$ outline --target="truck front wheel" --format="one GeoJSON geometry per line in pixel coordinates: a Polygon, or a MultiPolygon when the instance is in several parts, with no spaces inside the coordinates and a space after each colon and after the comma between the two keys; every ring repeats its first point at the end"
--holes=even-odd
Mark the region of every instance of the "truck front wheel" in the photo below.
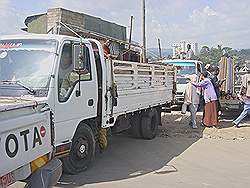
{"type": "Polygon", "coordinates": [[[68,157],[63,158],[63,169],[65,173],[72,174],[76,174],[86,170],[90,164],[93,160],[95,155],[95,140],[94,135],[92,130],[87,124],[83,123],[78,127],[73,139],[70,153],[68,157]]]}

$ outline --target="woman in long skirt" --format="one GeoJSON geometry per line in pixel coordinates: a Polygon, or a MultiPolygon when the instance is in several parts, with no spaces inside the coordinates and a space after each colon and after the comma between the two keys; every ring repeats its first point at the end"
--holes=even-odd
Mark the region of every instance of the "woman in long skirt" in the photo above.
{"type": "Polygon", "coordinates": [[[211,81],[208,77],[208,73],[206,72],[201,73],[200,79],[202,80],[198,83],[191,83],[196,87],[200,87],[202,88],[204,97],[205,103],[203,118],[203,124],[208,127],[216,126],[217,128],[218,124],[218,119],[217,106],[216,101],[218,100],[217,97],[215,90],[211,81]]]}

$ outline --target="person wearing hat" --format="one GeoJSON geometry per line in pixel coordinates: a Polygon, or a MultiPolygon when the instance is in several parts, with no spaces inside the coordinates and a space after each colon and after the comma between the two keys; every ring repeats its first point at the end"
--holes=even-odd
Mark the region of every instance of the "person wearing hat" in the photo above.
{"type": "Polygon", "coordinates": [[[188,106],[191,114],[190,120],[190,124],[192,127],[192,128],[196,129],[198,128],[196,122],[196,115],[199,104],[200,98],[199,94],[201,93],[197,90],[197,89],[191,82],[197,83],[197,75],[193,74],[188,77],[190,80],[190,82],[186,85],[184,97],[184,105],[188,106]]]}
{"type": "Polygon", "coordinates": [[[214,126],[217,127],[219,123],[218,120],[217,105],[217,101],[218,99],[213,85],[209,77],[208,78],[208,74],[205,70],[205,72],[202,72],[200,78],[201,81],[198,83],[192,82],[192,83],[195,87],[202,88],[203,92],[204,95],[203,95],[205,102],[203,118],[202,124],[205,126],[210,127],[214,126]]]}
{"type": "Polygon", "coordinates": [[[238,96],[239,100],[241,100],[244,105],[244,108],[242,112],[239,116],[239,117],[234,120],[233,123],[235,127],[239,128],[239,125],[242,120],[250,113],[250,63],[248,63],[247,66],[247,72],[242,78],[242,83],[239,95],[238,96]]]}

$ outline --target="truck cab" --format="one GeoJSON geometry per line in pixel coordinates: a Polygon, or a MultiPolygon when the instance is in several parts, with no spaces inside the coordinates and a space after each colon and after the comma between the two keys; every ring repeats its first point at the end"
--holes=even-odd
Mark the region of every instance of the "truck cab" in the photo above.
{"type": "Polygon", "coordinates": [[[50,82],[56,56],[56,52],[57,44],[56,40],[46,38],[42,39],[41,37],[33,38],[29,36],[0,36],[0,127],[0,159],[6,163],[0,163],[0,187],[5,187],[19,180],[25,180],[29,178],[28,186],[40,186],[36,183],[41,183],[45,180],[39,175],[47,171],[53,172],[50,184],[55,184],[59,178],[62,171],[62,165],[60,161],[54,158],[55,137],[54,132],[54,115],[52,111],[53,105],[49,105],[49,98],[52,86],[50,82]]]}
{"type": "Polygon", "coordinates": [[[54,35],[41,35],[31,34],[33,35],[11,36],[1,37],[0,54],[0,78],[1,82],[0,95],[4,97],[17,97],[39,101],[43,100],[49,105],[50,109],[54,112],[57,137],[56,144],[60,143],[66,139],[71,137],[73,129],[72,126],[83,115],[89,118],[96,115],[97,108],[97,93],[92,91],[97,91],[97,76],[94,61],[94,54],[90,43],[86,39],[84,42],[84,60],[86,60],[86,71],[81,77],[81,89],[81,94],[76,94],[79,89],[78,80],[79,82],[78,74],[74,74],[74,63],[77,51],[76,47],[79,47],[80,40],[74,37],[54,35]],[[64,127],[63,129],[60,127],[63,121],[64,127]],[[71,113],[72,109],[78,109],[71,113]]]}
{"type": "Polygon", "coordinates": [[[177,71],[176,78],[176,85],[177,89],[176,94],[176,99],[175,104],[177,104],[178,105],[183,103],[184,99],[184,93],[186,85],[186,84],[188,81],[187,76],[191,75],[192,74],[196,74],[199,78],[200,73],[204,70],[203,65],[201,61],[193,60],[189,60],[176,59],[172,60],[162,60],[161,63],[166,64],[174,65],[175,66],[177,71]]]}

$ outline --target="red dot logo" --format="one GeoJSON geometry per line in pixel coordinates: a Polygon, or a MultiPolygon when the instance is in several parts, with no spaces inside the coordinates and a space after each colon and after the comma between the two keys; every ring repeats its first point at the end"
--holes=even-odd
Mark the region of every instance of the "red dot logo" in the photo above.
{"type": "Polygon", "coordinates": [[[46,132],[46,130],[44,126],[41,126],[40,130],[40,134],[43,138],[45,136],[46,132]]]}

